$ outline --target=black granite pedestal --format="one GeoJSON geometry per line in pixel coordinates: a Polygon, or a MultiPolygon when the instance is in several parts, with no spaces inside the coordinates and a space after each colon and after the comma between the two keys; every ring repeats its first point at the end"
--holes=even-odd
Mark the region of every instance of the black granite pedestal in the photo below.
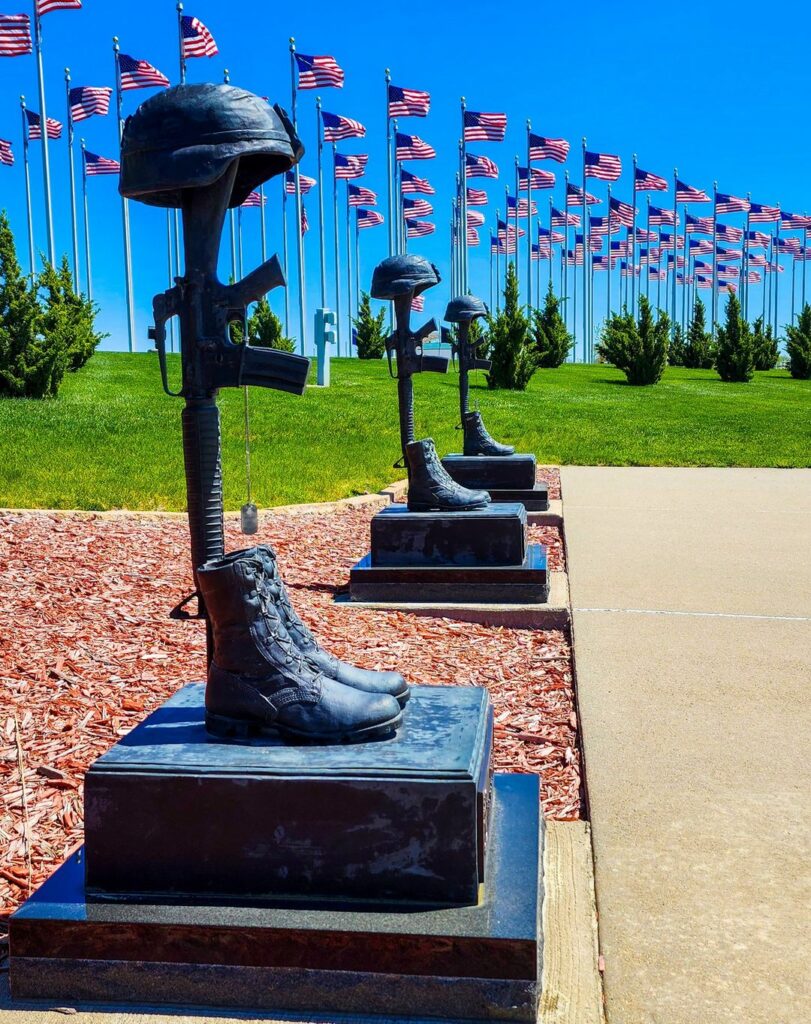
{"type": "Polygon", "coordinates": [[[452,454],[442,458],[442,464],[452,478],[465,487],[487,490],[493,502],[521,503],[527,511],[546,511],[549,507],[548,488],[546,484],[536,482],[536,457],[532,454],[515,454],[508,456],[467,456],[460,454],[452,454]]]}
{"type": "Polygon", "coordinates": [[[404,504],[394,503],[374,516],[371,526],[371,551],[350,570],[350,596],[352,601],[364,602],[502,604],[524,604],[543,603],[548,599],[549,583],[545,547],[527,544],[527,511],[522,503],[492,503],[482,510],[453,512],[412,512],[404,504]]]}
{"type": "Polygon", "coordinates": [[[374,1014],[402,1017],[404,1022],[430,1016],[469,1021],[536,1022],[541,989],[542,939],[541,930],[543,839],[537,776],[497,774],[494,778],[490,833],[485,878],[475,904],[453,907],[414,907],[397,903],[362,906],[339,901],[287,900],[261,906],[226,901],[134,898],[113,902],[89,901],[84,888],[84,854],[75,854],[13,916],[10,923],[10,983],[14,1000],[45,1000],[70,1005],[92,1002],[239,1008],[283,1012],[346,1014],[354,1022],[374,1014]]]}

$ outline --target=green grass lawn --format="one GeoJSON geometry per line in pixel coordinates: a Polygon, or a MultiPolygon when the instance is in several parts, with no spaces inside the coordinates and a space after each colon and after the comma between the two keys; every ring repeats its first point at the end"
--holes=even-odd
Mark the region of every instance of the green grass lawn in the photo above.
{"type": "MultiPolygon", "coordinates": [[[[622,374],[607,366],[570,366],[537,372],[526,393],[488,392],[482,381],[472,389],[472,401],[479,401],[492,434],[538,456],[540,462],[600,465],[758,466],[811,466],[811,382],[793,381],[785,370],[758,374],[749,385],[724,384],[713,372],[669,369],[661,383],[651,388],[628,387],[622,374]]],[[[56,401],[0,400],[0,507],[117,508],[179,510],[185,505],[180,428],[182,401],[163,395],[155,354],[98,353],[78,374],[67,376],[56,401]]],[[[251,395],[253,489],[256,502],[263,506],[333,499],[376,489],[404,474],[392,467],[399,454],[395,383],[389,379],[385,363],[333,360],[331,389],[310,388],[302,398],[253,389],[251,395]]],[[[456,373],[444,377],[427,373],[415,380],[417,436],[433,436],[441,453],[459,450],[456,373]]],[[[221,395],[226,506],[234,510],[245,500],[242,394],[232,390],[221,395]]],[[[180,374],[177,355],[170,372],[180,374]]]]}

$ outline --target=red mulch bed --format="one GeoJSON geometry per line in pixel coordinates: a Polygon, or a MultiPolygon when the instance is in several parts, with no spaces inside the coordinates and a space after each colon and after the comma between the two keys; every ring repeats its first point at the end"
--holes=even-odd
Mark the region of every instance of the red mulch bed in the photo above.
{"type": "MultiPolygon", "coordinates": [[[[120,514],[112,517],[36,512],[0,515],[0,909],[11,910],[82,840],[82,777],[89,764],[181,685],[204,676],[204,634],[201,622],[171,620],[167,613],[189,592],[187,527],[183,518],[120,514]]],[[[275,544],[293,597],[300,612],[334,654],[371,668],[397,667],[413,682],[488,686],[496,712],[495,768],[541,774],[544,814],[555,819],[577,819],[581,809],[580,760],[569,638],[565,632],[497,628],[390,612],[339,609],[330,604],[335,591],[346,586],[349,567],[366,552],[372,507],[263,515],[259,539],[275,544]]],[[[532,538],[549,544],[552,568],[563,564],[558,530],[534,527],[532,538]]],[[[245,546],[236,522],[228,520],[228,547],[245,546]]]]}

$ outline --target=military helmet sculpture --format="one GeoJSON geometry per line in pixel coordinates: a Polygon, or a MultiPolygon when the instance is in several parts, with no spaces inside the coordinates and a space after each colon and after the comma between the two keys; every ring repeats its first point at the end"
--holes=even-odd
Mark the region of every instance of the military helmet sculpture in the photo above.
{"type": "Polygon", "coordinates": [[[487,305],[478,297],[471,295],[462,295],[451,299],[447,306],[444,318],[447,323],[465,323],[480,317],[486,317],[489,313],[487,305]]]}
{"type": "Polygon", "coordinates": [[[398,254],[385,259],[374,269],[370,294],[374,299],[393,300],[408,295],[413,297],[438,284],[441,280],[438,268],[423,257],[413,254],[398,254]]]}

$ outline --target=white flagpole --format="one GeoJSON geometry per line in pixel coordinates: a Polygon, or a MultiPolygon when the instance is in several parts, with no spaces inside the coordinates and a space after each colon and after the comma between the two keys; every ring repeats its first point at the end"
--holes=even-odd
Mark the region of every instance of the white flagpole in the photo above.
{"type": "Polygon", "coordinates": [[[178,18],[179,63],[180,75],[180,84],[185,84],[186,80],[186,60],[184,52],[182,28],[182,14],[184,7],[183,2],[178,2],[176,7],[178,18]]]}
{"type": "Polygon", "coordinates": [[[393,202],[393,189],[392,142],[391,119],[389,111],[389,88],[391,81],[390,69],[386,67],[384,76],[386,88],[386,145],[388,216],[389,256],[393,255],[395,251],[395,230],[396,226],[393,202]]]}
{"type": "Polygon", "coordinates": [[[290,305],[290,290],[287,284],[289,280],[288,237],[287,218],[287,178],[286,173],[281,176],[282,196],[282,230],[283,252],[283,268],[285,280],[284,299],[285,335],[289,337],[290,305]]]}
{"type": "Polygon", "coordinates": [[[55,265],[55,250],[51,194],[48,131],[43,67],[41,22],[36,0],[34,0],[35,45],[38,81],[40,114],[42,133],[42,149],[43,175],[46,221],[46,230],[48,259],[51,265],[55,265]]]}
{"type": "MultiPolygon", "coordinates": [[[[355,307],[359,312],[360,298],[360,232],[358,220],[358,209],[356,206],[355,211],[355,225],[354,229],[355,233],[355,307]]],[[[352,336],[351,331],[347,347],[347,357],[351,357],[353,353],[352,336]]]]}
{"type": "Polygon", "coordinates": [[[677,290],[678,232],[678,222],[676,192],[676,184],[678,176],[678,169],[674,167],[674,180],[673,219],[672,233],[673,241],[673,271],[672,294],[672,316],[671,333],[675,332],[677,311],[677,290]]]}
{"type": "Polygon", "coordinates": [[[346,246],[347,258],[346,262],[347,284],[347,317],[348,321],[347,330],[347,337],[351,355],[352,320],[352,311],[353,307],[352,298],[352,257],[351,234],[351,210],[349,202],[349,180],[345,181],[346,205],[346,246]]]}
{"type": "Polygon", "coordinates": [[[83,192],[83,203],[85,246],[86,276],[87,296],[88,300],[92,301],[92,279],[91,252],[87,182],[86,163],[86,146],[85,141],[82,137],[81,142],[82,158],[83,192]]]}
{"type": "Polygon", "coordinates": [[[467,221],[467,183],[465,121],[466,102],[464,96],[461,96],[461,125],[462,129],[461,140],[462,187],[461,196],[461,215],[460,238],[459,242],[461,255],[461,265],[462,271],[461,290],[464,295],[468,290],[468,272],[467,221]]]}
{"type": "MultiPolygon", "coordinates": [[[[296,240],[299,304],[300,353],[304,355],[306,347],[306,304],[304,270],[304,257],[303,234],[301,229],[302,219],[302,202],[300,178],[300,165],[296,163],[294,169],[296,218],[296,240]]],[[[295,39],[290,37],[289,44],[291,72],[291,115],[293,126],[297,131],[297,95],[296,80],[295,39]]]]}
{"type": "Polygon", "coordinates": [[[244,273],[243,269],[244,265],[243,258],[243,211],[241,206],[240,206],[237,213],[238,223],[238,271],[239,279],[241,279],[244,273]]]}
{"type": "Polygon", "coordinates": [[[334,141],[332,145],[333,155],[333,205],[334,229],[334,261],[336,304],[336,355],[340,355],[341,311],[340,246],[339,213],[337,174],[336,164],[337,160],[337,146],[334,141]]]}
{"type": "MultiPolygon", "coordinates": [[[[128,345],[130,353],[135,351],[135,325],[133,291],[130,230],[129,211],[129,200],[122,196],[122,217],[124,246],[125,278],[128,332],[128,345]]],[[[118,36],[113,38],[113,49],[114,55],[119,143],[123,134],[122,91],[119,54],[120,52],[118,36]]]]}
{"type": "Polygon", "coordinates": [[[24,172],[26,195],[27,223],[28,230],[30,275],[33,281],[35,270],[35,251],[33,225],[29,157],[29,126],[27,121],[25,96],[21,95],[20,100],[23,137],[23,150],[24,172]]]}
{"type": "Polygon", "coordinates": [[[636,260],[636,200],[637,192],[636,188],[637,156],[635,152],[632,157],[633,172],[632,175],[632,211],[631,246],[631,252],[629,257],[626,250],[626,262],[630,259],[630,269],[631,273],[630,282],[630,310],[633,316],[636,317],[636,276],[635,272],[636,260]]]}
{"type": "Polygon", "coordinates": [[[67,110],[67,135],[69,162],[70,189],[69,189],[71,212],[73,259],[73,272],[74,290],[79,293],[79,258],[77,212],[75,182],[74,141],[74,127],[71,109],[70,96],[70,69],[66,66],[65,75],[67,110]]]}
{"type": "MultiPolygon", "coordinates": [[[[166,213],[167,241],[167,258],[168,280],[170,289],[173,284],[173,257],[172,234],[172,221],[171,210],[167,208],[166,213]]],[[[170,333],[170,352],[174,352],[174,341],[175,337],[174,332],[174,322],[175,318],[171,317],[169,321],[170,333]]]]}
{"type": "Polygon", "coordinates": [[[712,297],[711,309],[712,323],[712,336],[714,341],[716,334],[717,306],[717,287],[718,283],[717,276],[717,181],[713,181],[713,227],[712,246],[713,250],[712,297]]]}
{"type": "Polygon", "coordinates": [[[317,160],[319,227],[320,274],[321,294],[321,306],[326,308],[326,274],[323,189],[322,156],[324,139],[323,132],[323,123],[321,98],[317,95],[316,101],[317,135],[317,160]]]}
{"type": "MultiPolygon", "coordinates": [[[[533,235],[532,228],[532,186],[530,148],[531,122],[528,118],[526,122],[527,140],[527,206],[528,210],[527,221],[528,250],[527,257],[527,307],[532,310],[532,239],[533,235]]],[[[551,231],[550,233],[550,254],[549,267],[551,280],[552,264],[551,231]]],[[[540,243],[539,245],[538,273],[540,278],[540,243]]],[[[541,218],[539,213],[539,225],[541,218]]]]}
{"type": "Polygon", "coordinates": [[[261,250],[261,257],[263,264],[267,258],[266,254],[267,250],[266,237],[266,219],[265,204],[266,200],[264,190],[264,185],[259,185],[260,205],[260,228],[261,250]]]}

